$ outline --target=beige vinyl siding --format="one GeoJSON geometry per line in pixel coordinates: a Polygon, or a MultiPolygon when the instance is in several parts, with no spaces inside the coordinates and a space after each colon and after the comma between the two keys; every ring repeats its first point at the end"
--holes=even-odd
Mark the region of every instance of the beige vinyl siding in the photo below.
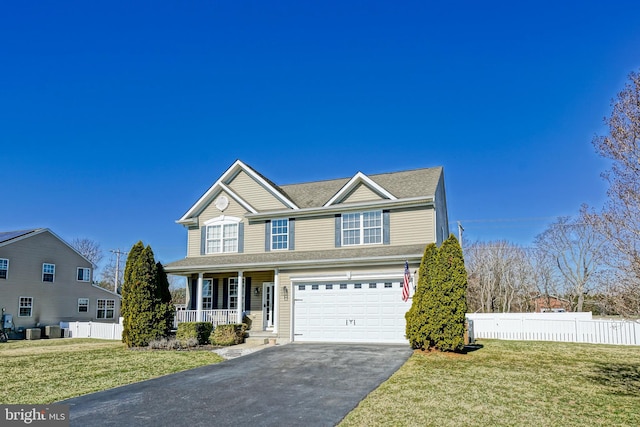
{"type": "Polygon", "coordinates": [[[187,257],[193,257],[201,255],[201,232],[199,226],[189,226],[187,233],[187,257]]]}
{"type": "Polygon", "coordinates": [[[244,253],[251,254],[264,253],[265,249],[265,222],[256,222],[245,225],[245,230],[244,253]]]}
{"type": "Polygon", "coordinates": [[[77,267],[92,268],[91,264],[73,250],[50,233],[46,231],[31,237],[0,247],[0,258],[9,259],[8,279],[0,279],[0,300],[7,313],[13,315],[15,327],[33,327],[38,323],[43,326],[50,325],[58,325],[60,321],[96,321],[96,310],[97,298],[114,299],[116,304],[115,319],[101,319],[100,322],[118,322],[120,301],[119,297],[99,288],[92,286],[90,282],[77,281],[77,267]],[[19,317],[19,297],[32,297],[32,317],[19,317]],[[42,263],[55,263],[55,278],[53,283],[42,281],[42,263]],[[78,313],[78,298],[89,298],[89,311],[85,313],[78,313]]]}
{"type": "Polygon", "coordinates": [[[322,250],[331,249],[335,248],[335,216],[328,216],[296,219],[295,226],[295,251],[322,250]]]}
{"type": "Polygon", "coordinates": [[[279,271],[279,281],[277,293],[278,297],[278,311],[277,315],[278,323],[278,331],[277,335],[278,339],[289,342],[291,338],[291,316],[292,312],[291,309],[293,302],[293,290],[291,286],[290,274],[279,271]],[[283,288],[287,288],[287,298],[285,299],[283,288]]]}
{"type": "Polygon", "coordinates": [[[369,201],[382,200],[383,198],[364,184],[360,184],[345,197],[343,199],[340,203],[349,203],[364,202],[369,201]]]}
{"type": "Polygon", "coordinates": [[[426,244],[435,242],[434,229],[434,210],[430,208],[395,210],[390,212],[390,245],[426,244]]]}
{"type": "Polygon", "coordinates": [[[227,186],[240,197],[248,203],[255,209],[259,211],[277,210],[287,208],[289,207],[282,202],[277,197],[267,190],[244,171],[240,171],[227,186]]]}

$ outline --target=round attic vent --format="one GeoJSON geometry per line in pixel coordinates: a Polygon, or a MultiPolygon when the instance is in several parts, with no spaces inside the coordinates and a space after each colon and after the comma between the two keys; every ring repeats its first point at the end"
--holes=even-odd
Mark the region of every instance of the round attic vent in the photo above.
{"type": "Polygon", "coordinates": [[[215,206],[221,211],[223,211],[227,208],[229,204],[229,200],[226,196],[222,195],[217,198],[215,202],[215,206]]]}

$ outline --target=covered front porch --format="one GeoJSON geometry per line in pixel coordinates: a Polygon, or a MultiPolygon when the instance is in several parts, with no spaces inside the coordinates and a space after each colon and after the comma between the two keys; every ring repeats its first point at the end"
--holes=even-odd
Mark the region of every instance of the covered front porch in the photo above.
{"type": "Polygon", "coordinates": [[[187,276],[186,303],[180,306],[176,306],[174,321],[174,329],[182,322],[210,322],[215,326],[226,324],[247,323],[250,330],[277,333],[278,323],[276,314],[278,310],[278,269],[265,271],[209,272],[201,272],[187,276]]]}

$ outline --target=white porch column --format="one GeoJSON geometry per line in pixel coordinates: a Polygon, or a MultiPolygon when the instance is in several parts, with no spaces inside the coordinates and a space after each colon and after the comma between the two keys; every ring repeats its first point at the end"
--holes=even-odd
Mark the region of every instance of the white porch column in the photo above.
{"type": "Polygon", "coordinates": [[[279,305],[279,296],[280,292],[279,287],[279,270],[277,267],[274,271],[274,300],[273,323],[273,333],[276,334],[278,333],[279,305]]]}
{"type": "Polygon", "coordinates": [[[197,292],[196,317],[197,321],[202,321],[203,299],[202,301],[203,293],[203,273],[199,273],[198,275],[197,286],[197,292]]]}
{"type": "Polygon", "coordinates": [[[238,285],[237,294],[237,307],[238,311],[237,318],[237,324],[241,324],[243,319],[244,305],[244,289],[245,285],[243,279],[243,272],[238,270],[238,276],[237,281],[238,285]]]}

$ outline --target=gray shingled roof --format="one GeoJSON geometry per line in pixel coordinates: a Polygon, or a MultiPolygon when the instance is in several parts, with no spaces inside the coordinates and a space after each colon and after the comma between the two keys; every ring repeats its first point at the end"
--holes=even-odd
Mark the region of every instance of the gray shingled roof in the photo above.
{"type": "Polygon", "coordinates": [[[232,269],[250,265],[254,268],[271,268],[279,266],[321,264],[329,262],[335,264],[342,260],[358,259],[358,263],[369,260],[373,261],[387,258],[416,260],[421,258],[426,245],[417,245],[393,246],[386,245],[382,246],[371,246],[319,251],[282,251],[253,254],[238,254],[192,257],[173,262],[164,266],[167,272],[178,272],[197,269],[219,270],[232,269]]]}
{"type": "MultiPolygon", "coordinates": [[[[370,175],[366,176],[398,198],[405,198],[435,195],[437,185],[442,172],[442,167],[434,167],[405,171],[370,175]]],[[[339,179],[278,186],[299,208],[308,208],[321,207],[335,195],[352,177],[339,179]]]]}

